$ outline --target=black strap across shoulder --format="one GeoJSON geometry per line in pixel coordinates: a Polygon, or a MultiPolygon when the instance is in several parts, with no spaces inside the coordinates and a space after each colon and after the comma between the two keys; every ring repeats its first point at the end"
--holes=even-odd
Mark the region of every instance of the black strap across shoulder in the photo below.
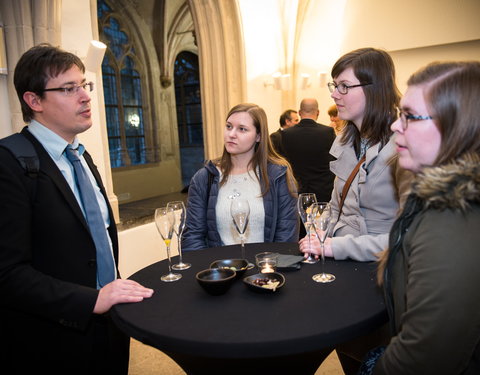
{"type": "Polygon", "coordinates": [[[0,146],[1,146],[9,150],[18,161],[26,172],[27,175],[31,177],[36,177],[38,174],[40,166],[38,157],[36,152],[32,144],[26,137],[19,133],[16,133],[0,140],[0,146]]]}

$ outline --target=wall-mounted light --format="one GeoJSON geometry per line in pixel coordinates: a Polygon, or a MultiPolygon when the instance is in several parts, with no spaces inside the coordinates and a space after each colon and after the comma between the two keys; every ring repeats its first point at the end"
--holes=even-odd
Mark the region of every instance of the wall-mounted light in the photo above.
{"type": "Polygon", "coordinates": [[[326,72],[323,71],[318,73],[319,82],[319,86],[322,88],[325,88],[327,83],[327,72],[326,72]]]}
{"type": "Polygon", "coordinates": [[[287,91],[291,89],[290,74],[282,74],[279,72],[275,72],[277,73],[272,74],[273,81],[264,80],[264,85],[265,87],[269,86],[273,86],[275,90],[278,90],[287,91]]]}
{"type": "Polygon", "coordinates": [[[305,73],[304,73],[302,74],[301,75],[301,82],[300,86],[302,90],[304,90],[309,87],[311,86],[310,81],[310,75],[305,73]]]}
{"type": "Polygon", "coordinates": [[[283,74],[280,78],[281,86],[281,90],[283,91],[287,91],[291,89],[291,78],[290,74],[283,74]]]}
{"type": "Polygon", "coordinates": [[[95,73],[100,69],[107,46],[103,43],[99,41],[92,40],[89,45],[88,51],[84,63],[86,70],[95,73]]]}
{"type": "Polygon", "coordinates": [[[265,87],[269,86],[273,86],[275,90],[281,90],[281,79],[280,81],[281,73],[279,72],[275,72],[277,73],[273,73],[272,76],[273,80],[271,81],[266,79],[265,81],[264,79],[264,85],[265,87]]]}
{"type": "Polygon", "coordinates": [[[0,74],[4,74],[4,75],[8,74],[7,60],[6,55],[6,50],[5,41],[4,37],[3,26],[0,26],[0,74]]]}

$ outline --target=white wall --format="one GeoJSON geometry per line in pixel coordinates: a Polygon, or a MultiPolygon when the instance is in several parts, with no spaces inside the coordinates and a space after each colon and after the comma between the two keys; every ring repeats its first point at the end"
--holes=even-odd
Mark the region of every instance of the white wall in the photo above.
{"type": "Polygon", "coordinates": [[[461,42],[480,38],[480,0],[403,0],[399,1],[385,0],[348,0],[344,17],[335,32],[344,32],[342,47],[343,53],[356,48],[368,46],[379,47],[389,50],[398,50],[461,42]]]}
{"type": "Polygon", "coordinates": [[[264,108],[268,119],[270,133],[279,128],[278,117],[289,105],[282,103],[282,91],[274,90],[273,86],[265,86],[265,80],[272,82],[271,75],[278,71],[285,73],[285,53],[283,39],[280,6],[282,2],[277,0],[238,0],[239,7],[242,20],[243,34],[245,46],[247,85],[247,102],[255,103],[264,108]]]}
{"type": "Polygon", "coordinates": [[[480,39],[473,41],[463,42],[419,48],[408,49],[390,52],[396,67],[397,83],[400,90],[403,94],[406,88],[406,83],[411,74],[423,66],[434,61],[459,60],[475,60],[480,61],[480,39]]]}

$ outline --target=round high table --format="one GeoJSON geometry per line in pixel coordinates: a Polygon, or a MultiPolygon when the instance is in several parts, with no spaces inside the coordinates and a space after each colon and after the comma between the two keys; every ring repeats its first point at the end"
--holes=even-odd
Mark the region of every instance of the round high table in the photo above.
{"type": "MultiPolygon", "coordinates": [[[[387,322],[387,316],[381,292],[376,285],[375,263],[326,260],[325,271],[335,275],[337,280],[328,284],[313,282],[312,276],[321,271],[321,262],[313,265],[303,264],[300,270],[282,272],[286,279],[285,285],[273,293],[268,294],[252,292],[239,278],[225,295],[215,296],[207,294],[195,280],[196,273],[207,268],[214,260],[240,258],[241,252],[239,244],[184,253],[184,260],[192,264],[191,268],[181,272],[183,277],[179,281],[167,283],[160,280],[160,276],[168,272],[168,265],[166,260],[151,265],[134,274],[130,278],[155,291],[152,297],[139,303],[115,305],[111,312],[114,321],[126,334],[167,354],[189,374],[258,374],[272,373],[313,374],[335,346],[375,330],[387,322]]],[[[273,251],[283,254],[299,254],[298,243],[262,243],[246,245],[246,256],[253,263],[256,252],[273,251]]],[[[259,272],[253,269],[246,272],[244,277],[259,272]]]]}

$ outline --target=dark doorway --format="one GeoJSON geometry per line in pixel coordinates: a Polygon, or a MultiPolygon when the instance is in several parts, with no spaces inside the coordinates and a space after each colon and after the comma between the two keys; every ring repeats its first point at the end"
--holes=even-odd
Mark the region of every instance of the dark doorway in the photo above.
{"type": "Polygon", "coordinates": [[[203,129],[199,75],[198,56],[190,52],[183,51],[177,55],[175,62],[175,77],[174,81],[175,87],[176,105],[181,164],[182,180],[184,186],[187,187],[193,174],[203,166],[204,159],[203,129]]]}

